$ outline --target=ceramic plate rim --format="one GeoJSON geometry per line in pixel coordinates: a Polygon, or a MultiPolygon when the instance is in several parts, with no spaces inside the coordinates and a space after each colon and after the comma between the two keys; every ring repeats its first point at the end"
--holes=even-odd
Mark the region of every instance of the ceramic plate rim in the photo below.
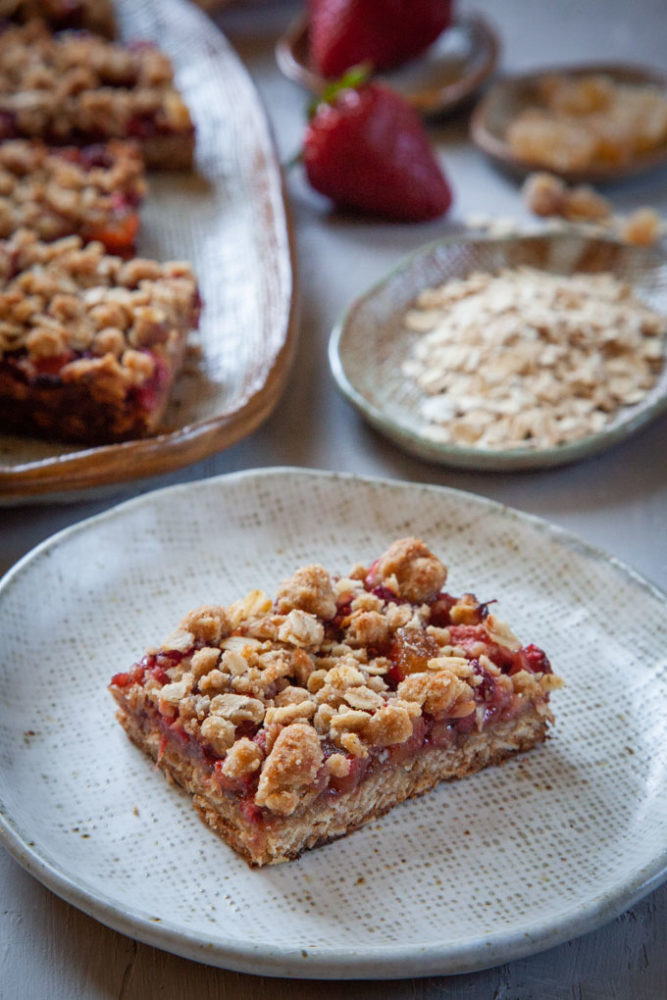
{"type": "MultiPolygon", "coordinates": [[[[573,234],[541,232],[498,237],[468,234],[451,236],[429,242],[401,259],[393,268],[354,299],[345,309],[333,328],[329,339],[328,350],[329,365],[336,384],[345,397],[369,423],[404,449],[425,460],[449,466],[480,471],[518,471],[529,469],[551,468],[584,459],[624,441],[667,409],[667,383],[653,402],[638,404],[630,410],[627,417],[612,426],[565,445],[539,449],[520,449],[484,450],[441,443],[415,431],[394,419],[364,396],[348,373],[342,355],[342,343],[354,314],[370,299],[380,292],[399,274],[442,247],[463,243],[494,243],[498,245],[543,240],[555,241],[575,238],[573,234]]],[[[618,242],[610,239],[579,236],[588,241],[619,246],[618,242]]],[[[667,263],[667,256],[637,248],[639,253],[646,252],[667,263]]],[[[667,366],[667,346],[664,362],[667,366]]]]}
{"type": "MultiPolygon", "coordinates": [[[[34,849],[0,802],[0,840],[17,862],[56,894],[113,929],[154,946],[203,963],[249,973],[304,978],[394,978],[458,973],[479,970],[541,951],[601,926],[658,886],[667,876],[667,847],[633,872],[613,893],[591,898],[587,906],[565,907],[556,918],[546,919],[529,935],[520,930],[494,934],[452,949],[441,943],[424,946],[366,945],[357,953],[345,948],[319,949],[305,957],[297,944],[294,949],[229,939],[207,944],[201,935],[163,923],[152,923],[135,908],[129,909],[73,877],[42,850],[34,849]]],[[[633,585],[667,605],[667,594],[623,562],[548,521],[478,495],[447,487],[328,471],[279,466],[236,472],[153,491],[136,497],[57,532],[25,555],[0,581],[0,598],[29,565],[50,549],[66,544],[71,536],[94,530],[100,522],[123,516],[128,509],[151,504],[170,494],[201,489],[224,489],[227,483],[249,478],[283,477],[337,481],[353,491],[357,486],[376,485],[399,492],[425,492],[471,502],[498,515],[516,519],[560,544],[596,561],[602,561],[629,580],[633,585]]]]}

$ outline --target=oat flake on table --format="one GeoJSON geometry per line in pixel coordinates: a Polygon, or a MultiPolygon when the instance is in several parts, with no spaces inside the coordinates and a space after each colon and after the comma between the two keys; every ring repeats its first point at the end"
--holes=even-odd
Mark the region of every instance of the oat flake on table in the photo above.
{"type": "Polygon", "coordinates": [[[496,450],[516,448],[544,448],[564,444],[602,430],[622,407],[640,403],[655,382],[662,363],[663,339],[667,329],[667,319],[640,302],[630,285],[608,273],[559,275],[528,267],[493,274],[477,273],[422,291],[404,319],[407,329],[422,334],[402,370],[429,395],[420,406],[427,436],[438,442],[496,450]]]}

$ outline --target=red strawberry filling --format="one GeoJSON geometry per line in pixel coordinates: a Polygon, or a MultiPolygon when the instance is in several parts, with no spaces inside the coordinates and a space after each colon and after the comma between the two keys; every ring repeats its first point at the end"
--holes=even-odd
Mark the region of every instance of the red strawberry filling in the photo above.
{"type": "Polygon", "coordinates": [[[17,124],[16,113],[5,110],[0,110],[0,140],[16,138],[19,134],[17,124]]]}
{"type": "Polygon", "coordinates": [[[108,252],[115,255],[126,256],[131,253],[135,243],[139,226],[139,216],[131,207],[129,200],[116,193],[114,198],[115,204],[113,217],[104,223],[89,225],[82,230],[82,237],[86,240],[95,240],[103,243],[108,252]]]}
{"type": "Polygon", "coordinates": [[[169,369],[165,362],[159,356],[153,355],[154,364],[154,374],[140,386],[130,390],[130,397],[144,414],[152,412],[161,405],[169,390],[171,377],[169,369]]]}
{"type": "MultiPolygon", "coordinates": [[[[63,384],[62,369],[73,360],[93,357],[92,352],[69,350],[55,355],[38,358],[31,356],[24,350],[6,354],[0,361],[0,376],[31,386],[38,386],[42,389],[57,388],[63,384]]],[[[161,405],[170,388],[171,377],[169,368],[164,359],[150,351],[145,351],[152,357],[154,364],[154,373],[142,385],[128,389],[127,398],[137,410],[146,414],[150,414],[161,405]]]]}

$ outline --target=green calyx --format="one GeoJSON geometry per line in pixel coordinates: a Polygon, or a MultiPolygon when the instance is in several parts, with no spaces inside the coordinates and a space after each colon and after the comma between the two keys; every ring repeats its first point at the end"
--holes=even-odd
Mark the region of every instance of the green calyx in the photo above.
{"type": "Polygon", "coordinates": [[[308,106],[308,119],[312,118],[316,113],[319,107],[324,104],[333,104],[339,95],[344,91],[352,89],[357,89],[367,83],[372,74],[372,63],[365,62],[348,69],[342,77],[329,83],[320,96],[311,102],[308,106]]]}

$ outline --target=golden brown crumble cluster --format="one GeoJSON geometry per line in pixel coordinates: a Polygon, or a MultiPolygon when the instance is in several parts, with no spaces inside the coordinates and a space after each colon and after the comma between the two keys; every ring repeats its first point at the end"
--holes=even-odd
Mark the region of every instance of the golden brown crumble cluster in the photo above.
{"type": "Polygon", "coordinates": [[[614,214],[610,202],[589,185],[567,185],[560,177],[545,171],[530,173],[522,188],[523,201],[530,210],[538,216],[564,219],[571,223],[593,224],[613,236],[630,245],[651,247],[660,239],[663,226],[659,212],[649,207],[640,207],[626,216],[614,214]]]}
{"type": "Polygon", "coordinates": [[[5,354],[25,350],[30,360],[37,361],[85,352],[86,357],[74,357],[58,371],[64,382],[94,373],[98,393],[122,394],[128,385],[139,385],[154,375],[155,355],[168,357],[174,344],[182,341],[184,331],[196,322],[198,305],[197,284],[187,263],[172,262],[162,264],[138,258],[127,261],[106,255],[101,244],[93,242],[86,245],[76,236],[45,244],[32,233],[24,229],[0,244],[0,361],[5,354]]]}
{"type": "Polygon", "coordinates": [[[168,57],[153,46],[123,47],[88,34],[52,36],[41,21],[32,21],[22,27],[11,27],[0,34],[0,110],[12,118],[15,134],[30,137],[46,137],[57,144],[80,137],[126,137],[140,123],[149,121],[158,133],[179,133],[191,130],[192,125],[188,109],[172,83],[172,68],[168,57]]]}
{"type": "Polygon", "coordinates": [[[610,76],[603,74],[588,74],[581,76],[561,74],[545,74],[538,82],[535,105],[525,109],[510,123],[507,135],[510,147],[517,156],[557,171],[575,171],[606,163],[626,163],[634,156],[659,147],[667,136],[667,98],[659,86],[616,83],[610,76]]]}
{"type": "MultiPolygon", "coordinates": [[[[384,748],[407,742],[414,733],[414,722],[425,713],[455,721],[477,710],[476,729],[484,725],[484,709],[476,709],[475,690],[482,682],[481,667],[517,715],[528,703],[548,714],[547,693],[561,682],[551,674],[521,670],[508,677],[490,658],[495,643],[514,653],[521,645],[509,629],[490,613],[466,649],[452,641],[450,628],[428,624],[433,603],[446,581],[447,569],[418,538],[397,540],[369,571],[359,566],[346,578],[331,578],[321,565],[304,566],[280,586],[275,603],[258,589],[229,607],[205,606],[191,612],[155,655],[184,656],[166,671],[168,682],[149,671],[133,687],[134,711],[151,706],[168,723],[177,721],[192,739],[203,742],[221,761],[221,774],[232,782],[259,776],[254,803],[275,813],[288,816],[322,791],[322,773],[345,779],[357,759],[382,754],[384,748]],[[391,683],[392,660],[386,653],[396,637],[429,652],[407,668],[399,683],[391,683]]],[[[479,604],[469,593],[451,605],[448,616],[453,626],[479,622],[479,604]]]]}
{"type": "Polygon", "coordinates": [[[31,228],[41,239],[51,240],[76,232],[101,230],[113,225],[120,196],[124,197],[130,205],[136,205],[146,193],[143,161],[136,145],[113,139],[100,156],[101,163],[88,163],[85,156],[72,149],[63,151],[53,150],[36,140],[10,140],[0,144],[0,238],[6,238],[21,227],[31,228]]]}

